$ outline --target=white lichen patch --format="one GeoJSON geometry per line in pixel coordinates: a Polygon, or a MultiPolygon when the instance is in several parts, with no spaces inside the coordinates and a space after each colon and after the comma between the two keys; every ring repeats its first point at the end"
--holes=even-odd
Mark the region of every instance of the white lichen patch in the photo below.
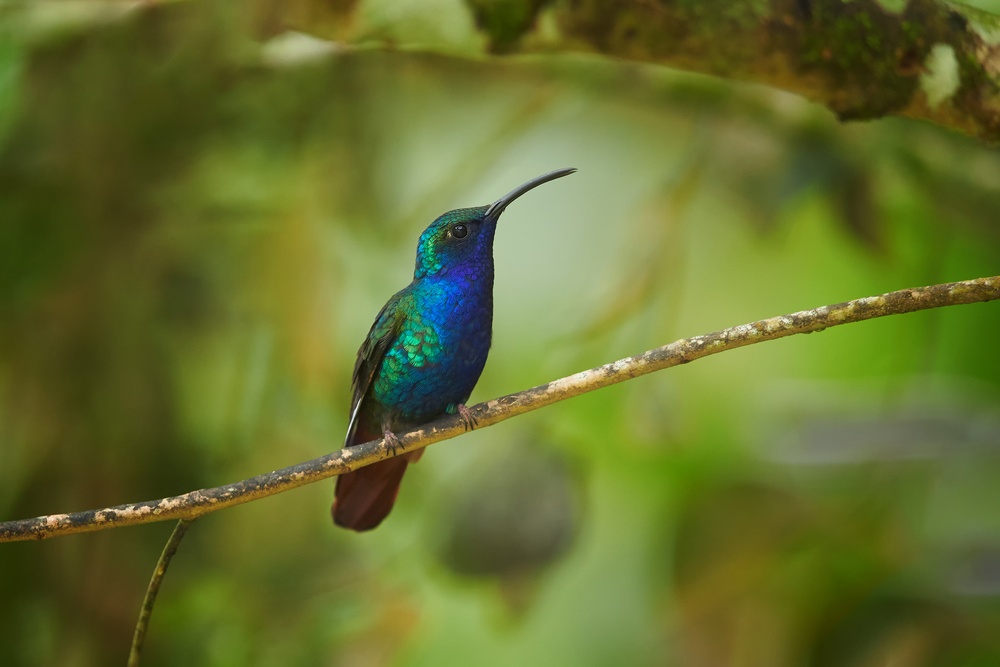
{"type": "Polygon", "coordinates": [[[619,373],[623,371],[627,371],[632,363],[640,362],[645,361],[641,359],[637,360],[632,358],[628,359],[621,359],[615,362],[611,366],[611,370],[615,373],[619,373]]]}
{"type": "Polygon", "coordinates": [[[828,319],[832,322],[843,322],[847,319],[849,315],[853,314],[855,308],[854,304],[848,304],[847,306],[833,310],[829,314],[828,319]]]}
{"type": "Polygon", "coordinates": [[[288,31],[270,39],[261,46],[261,60],[266,65],[274,67],[294,66],[326,58],[337,52],[341,47],[337,43],[300,32],[288,31]]]}
{"type": "Polygon", "coordinates": [[[940,43],[934,45],[924,62],[925,70],[920,77],[921,88],[925,94],[930,108],[935,108],[954,94],[958,89],[961,81],[959,71],[959,67],[953,47],[946,44],[940,43]]]}
{"type": "Polygon", "coordinates": [[[763,321],[765,333],[769,335],[781,331],[791,328],[793,324],[793,320],[787,316],[780,316],[763,321]]]}
{"type": "Polygon", "coordinates": [[[737,332],[740,338],[753,338],[759,336],[759,332],[755,325],[749,324],[745,324],[737,326],[737,332]]]}
{"type": "Polygon", "coordinates": [[[172,497],[163,499],[154,510],[154,513],[158,514],[164,510],[174,509],[183,505],[183,497],[172,497]]]}
{"type": "Polygon", "coordinates": [[[877,310],[885,310],[886,305],[884,296],[866,296],[865,298],[856,300],[858,305],[877,310]]]}

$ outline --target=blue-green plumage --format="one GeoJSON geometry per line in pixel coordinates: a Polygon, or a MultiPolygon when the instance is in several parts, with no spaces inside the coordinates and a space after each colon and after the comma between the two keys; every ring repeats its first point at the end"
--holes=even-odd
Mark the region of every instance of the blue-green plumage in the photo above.
{"type": "Polygon", "coordinates": [[[391,299],[382,317],[383,327],[395,321],[397,332],[374,376],[371,397],[384,411],[390,405],[398,423],[418,424],[440,415],[451,405],[462,403],[467,399],[483,369],[491,342],[493,269],[492,245],[496,221],[484,219],[485,207],[450,212],[437,220],[421,238],[414,281],[391,299]],[[448,238],[454,225],[462,225],[470,230],[465,239],[448,238]],[[445,244],[468,243],[459,254],[445,244]]]}
{"type": "MultiPolygon", "coordinates": [[[[531,180],[489,206],[453,210],[437,218],[419,237],[414,280],[386,303],[361,346],[354,370],[351,413],[345,447],[384,437],[389,445],[395,441],[394,431],[413,427],[445,414],[462,410],[484,367],[492,338],[493,241],[498,219],[510,202],[541,184],[572,173],[575,169],[556,170],[531,180]]],[[[422,449],[339,476],[333,513],[336,524],[361,531],[376,527],[391,510],[406,464],[419,458],[422,449]]]]}

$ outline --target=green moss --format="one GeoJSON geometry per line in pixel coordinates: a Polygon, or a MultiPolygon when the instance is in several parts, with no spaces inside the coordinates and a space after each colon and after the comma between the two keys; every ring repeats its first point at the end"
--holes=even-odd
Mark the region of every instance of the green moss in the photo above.
{"type": "Polygon", "coordinates": [[[773,9],[767,0],[726,3],[707,3],[702,0],[678,0],[662,3],[635,2],[613,3],[596,0],[577,0],[557,5],[556,18],[566,34],[592,44],[597,50],[632,59],[656,62],[669,59],[674,64],[705,72],[728,75],[759,56],[760,44],[755,37],[773,9]]]}
{"type": "Polygon", "coordinates": [[[926,28],[916,16],[902,20],[897,13],[889,12],[879,0],[857,0],[843,3],[811,3],[811,12],[800,34],[803,68],[819,70],[846,93],[835,108],[843,118],[865,118],[878,116],[907,103],[917,85],[916,76],[901,73],[903,59],[908,56],[921,63],[927,49],[920,41],[926,28]]]}
{"type": "Polygon", "coordinates": [[[472,12],[477,27],[488,35],[490,40],[490,50],[496,53],[504,53],[512,51],[516,48],[522,36],[533,27],[538,12],[545,3],[545,0],[465,0],[472,12]]]}
{"type": "Polygon", "coordinates": [[[702,26],[709,31],[716,32],[722,27],[728,29],[737,28],[745,30],[755,28],[762,19],[770,15],[772,11],[771,4],[768,0],[750,0],[742,2],[713,3],[700,0],[680,0],[674,3],[677,13],[685,16],[692,22],[702,26]]]}

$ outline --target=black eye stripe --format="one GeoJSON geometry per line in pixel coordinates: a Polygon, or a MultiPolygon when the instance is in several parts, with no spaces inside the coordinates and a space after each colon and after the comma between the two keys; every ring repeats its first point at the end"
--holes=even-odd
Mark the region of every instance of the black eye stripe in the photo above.
{"type": "Polygon", "coordinates": [[[460,239],[465,238],[468,234],[468,227],[463,224],[455,224],[451,229],[451,233],[453,237],[460,239]]]}

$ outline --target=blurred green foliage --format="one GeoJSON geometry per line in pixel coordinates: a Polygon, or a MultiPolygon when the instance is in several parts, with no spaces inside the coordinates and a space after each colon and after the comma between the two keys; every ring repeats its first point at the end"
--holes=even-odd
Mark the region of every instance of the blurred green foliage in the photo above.
{"type": "MultiPolygon", "coordinates": [[[[342,443],[353,354],[382,302],[410,279],[416,236],[433,217],[450,208],[487,203],[525,179],[555,167],[576,166],[580,173],[514,206],[498,234],[495,344],[474,400],[489,399],[673,340],[758,318],[910,286],[996,274],[1000,265],[1000,159],[996,152],[932,127],[900,121],[838,126],[828,113],[786,95],[673,72],[571,56],[480,62],[412,52],[350,50],[276,28],[266,3],[183,2],[121,12],[112,4],[5,5],[0,57],[0,517],[10,519],[149,499],[231,481],[324,454],[342,443]]],[[[894,317],[740,350],[597,393],[434,447],[408,475],[395,512],[381,529],[361,537],[332,528],[330,483],[208,516],[190,530],[161,592],[146,648],[147,665],[549,665],[994,665],[1000,655],[1000,306],[985,304],[894,317]]],[[[0,547],[0,662],[6,665],[103,665],[124,662],[145,584],[170,526],[155,525],[0,547]]],[[[432,29],[407,22],[412,4],[365,3],[373,40],[432,29]]],[[[459,6],[447,5],[432,33],[452,45],[476,42],[459,6]]]]}

